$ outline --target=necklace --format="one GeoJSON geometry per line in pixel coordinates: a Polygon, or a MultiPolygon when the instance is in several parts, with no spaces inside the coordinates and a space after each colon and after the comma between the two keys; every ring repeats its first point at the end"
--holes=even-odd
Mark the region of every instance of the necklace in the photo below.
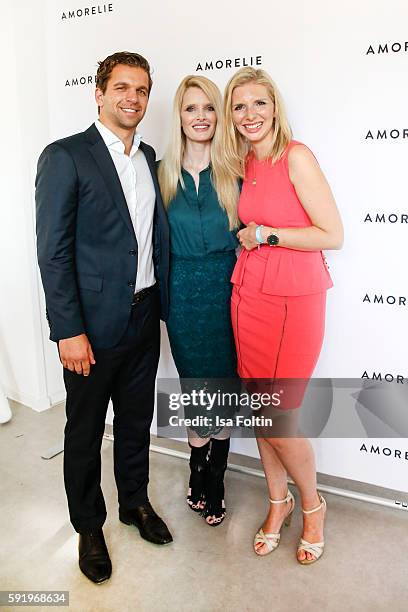
{"type": "Polygon", "coordinates": [[[258,185],[257,184],[256,170],[256,166],[254,162],[254,160],[252,164],[253,177],[251,181],[251,184],[254,186],[258,185]]]}

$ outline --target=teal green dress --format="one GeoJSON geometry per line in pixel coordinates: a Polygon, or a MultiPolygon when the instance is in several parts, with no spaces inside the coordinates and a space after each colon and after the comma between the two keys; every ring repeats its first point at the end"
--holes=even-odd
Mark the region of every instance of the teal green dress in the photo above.
{"type": "Polygon", "coordinates": [[[198,193],[192,176],[183,169],[182,174],[185,185],[185,191],[179,184],[176,196],[169,205],[168,214],[170,229],[170,246],[169,315],[167,326],[172,353],[180,378],[210,379],[219,378],[236,378],[236,353],[231,323],[230,302],[232,287],[230,280],[236,260],[235,251],[238,245],[236,233],[230,231],[226,213],[220,206],[211,179],[211,171],[209,166],[200,173],[198,193]]]}

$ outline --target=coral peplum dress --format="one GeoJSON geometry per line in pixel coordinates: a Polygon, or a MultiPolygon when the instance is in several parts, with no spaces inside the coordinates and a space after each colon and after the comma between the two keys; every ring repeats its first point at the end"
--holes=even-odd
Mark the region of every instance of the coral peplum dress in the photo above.
{"type": "MultiPolygon", "coordinates": [[[[326,291],[332,284],[323,253],[319,251],[302,251],[276,246],[263,245],[258,249],[241,251],[232,276],[233,290],[231,304],[232,320],[238,359],[238,372],[242,378],[286,378],[309,379],[314,369],[321,349],[324,333],[326,291]]],[[[301,143],[292,140],[282,157],[273,166],[269,160],[258,161],[252,155],[248,158],[243,186],[238,209],[240,219],[246,224],[252,221],[267,226],[281,228],[312,226],[311,221],[303,207],[289,178],[288,155],[291,148],[301,143]]]]}

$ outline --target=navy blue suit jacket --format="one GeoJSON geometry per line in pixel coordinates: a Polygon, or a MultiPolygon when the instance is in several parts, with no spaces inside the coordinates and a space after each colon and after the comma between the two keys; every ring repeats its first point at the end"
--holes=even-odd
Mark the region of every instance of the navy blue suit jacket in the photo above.
{"type": "MultiPolygon", "coordinates": [[[[47,316],[50,327],[50,339],[56,341],[85,333],[95,348],[109,348],[117,343],[125,331],[130,315],[137,271],[138,245],[119,178],[109,151],[96,127],[93,125],[86,131],[57,141],[47,146],[39,158],[36,182],[37,246],[38,259],[46,298],[47,316]]],[[[160,284],[161,318],[166,321],[168,309],[169,229],[157,179],[154,148],[142,142],[140,147],[145,155],[153,180],[156,193],[153,250],[155,275],[160,284]]]]}

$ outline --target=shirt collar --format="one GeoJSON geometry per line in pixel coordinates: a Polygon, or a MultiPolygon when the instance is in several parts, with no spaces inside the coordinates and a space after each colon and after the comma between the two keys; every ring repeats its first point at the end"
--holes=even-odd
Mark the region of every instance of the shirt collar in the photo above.
{"type": "MultiPolygon", "coordinates": [[[[108,128],[98,119],[95,123],[95,126],[98,130],[108,149],[111,149],[123,154],[125,149],[125,147],[123,143],[117,135],[108,128]]],[[[135,132],[132,147],[130,152],[130,156],[132,156],[136,153],[139,148],[142,137],[139,133],[135,132]]]]}
{"type": "MultiPolygon", "coordinates": [[[[212,171],[212,167],[211,160],[208,165],[208,166],[201,170],[199,174],[201,174],[208,173],[212,171]]],[[[181,168],[182,173],[190,174],[188,172],[188,171],[184,169],[184,167],[181,168]]]]}

